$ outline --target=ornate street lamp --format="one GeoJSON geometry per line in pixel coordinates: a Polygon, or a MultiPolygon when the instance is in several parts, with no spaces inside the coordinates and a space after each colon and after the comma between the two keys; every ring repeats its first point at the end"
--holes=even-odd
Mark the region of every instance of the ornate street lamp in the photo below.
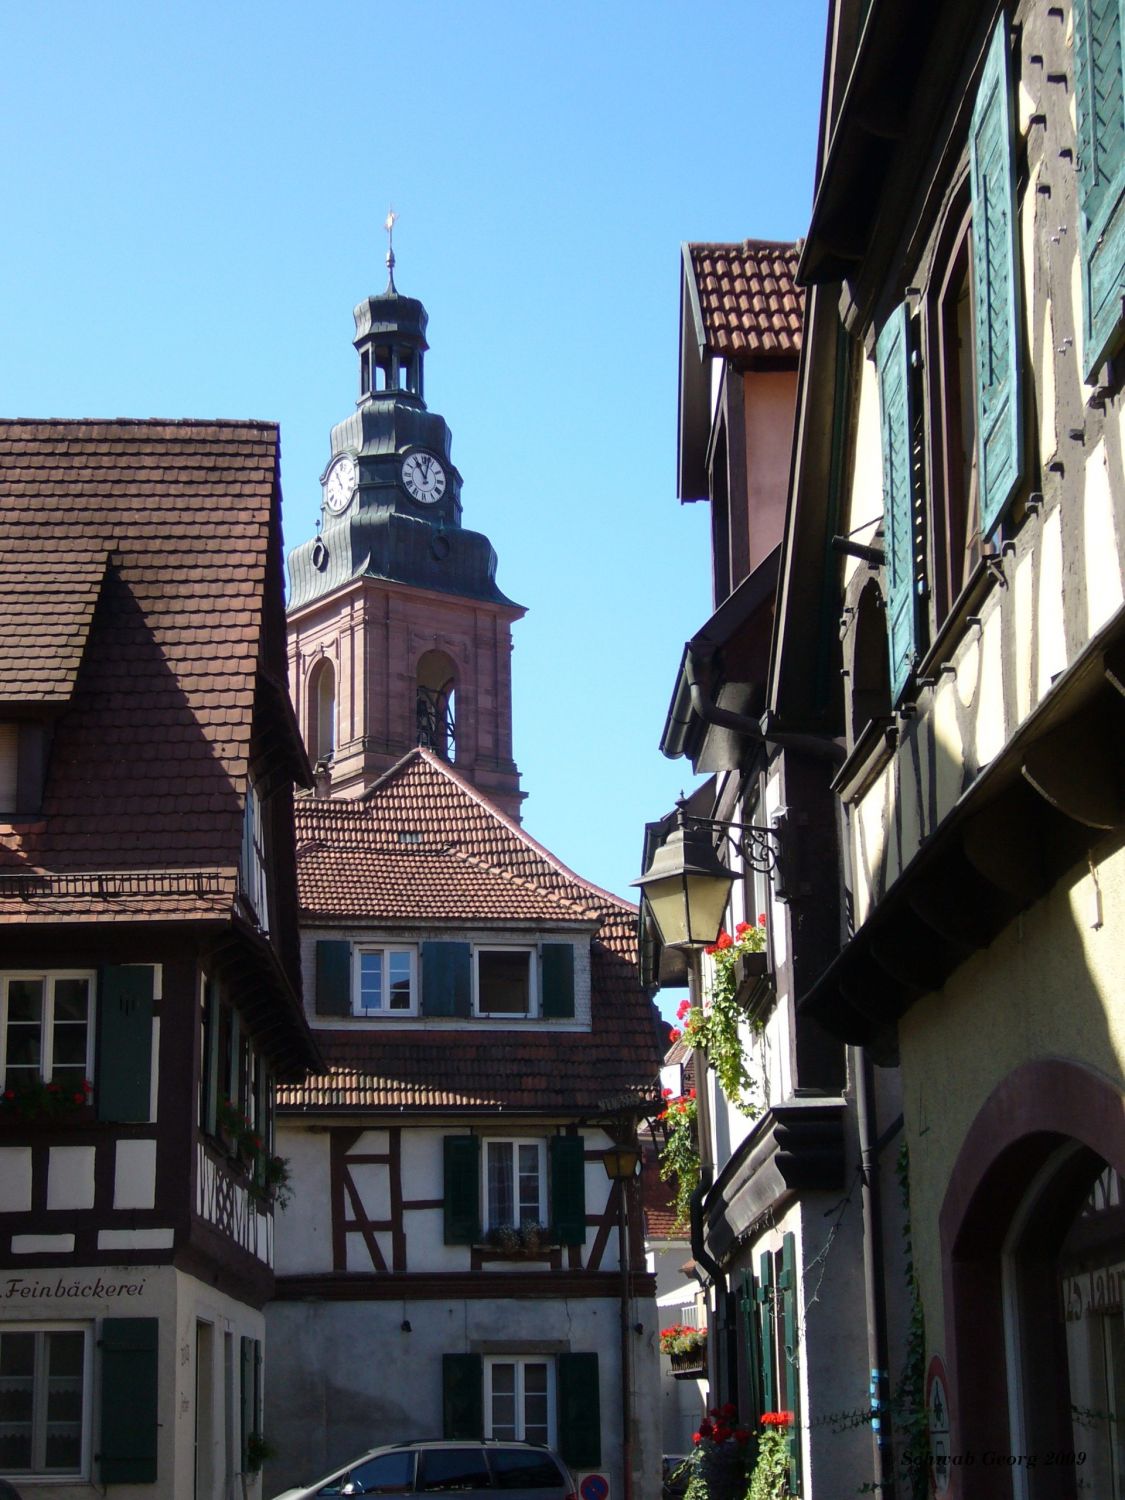
{"type": "Polygon", "coordinates": [[[687,823],[681,810],[677,825],[653,857],[648,870],[632,884],[640,887],[664,946],[698,950],[716,942],[736,875],[717,857],[709,827],[700,820],[687,823]]]}

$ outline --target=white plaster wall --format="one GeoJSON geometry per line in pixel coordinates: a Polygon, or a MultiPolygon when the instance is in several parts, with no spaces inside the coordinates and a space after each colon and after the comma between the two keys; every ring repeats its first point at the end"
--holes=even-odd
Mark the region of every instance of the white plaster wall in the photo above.
{"type": "Polygon", "coordinates": [[[574,941],[575,1017],[562,1019],[535,1017],[523,1020],[517,1018],[386,1016],[375,1018],[318,1017],[315,1010],[316,992],[315,974],[316,941],[327,938],[358,943],[386,943],[418,945],[438,935],[436,927],[404,926],[374,928],[367,926],[302,929],[301,950],[305,1010],[311,1026],[340,1030],[427,1029],[454,1031],[460,1029],[512,1031],[530,1027],[543,1030],[588,1031],[592,1023],[591,1004],[590,933],[575,935],[573,927],[565,930],[551,930],[546,923],[518,930],[478,927],[462,928],[441,924],[440,940],[471,943],[528,943],[574,941]]]}
{"type": "Polygon", "coordinates": [[[25,1212],[30,1211],[32,1198],[32,1153],[30,1147],[2,1147],[0,1151],[0,1213],[25,1212]]]}
{"type": "Polygon", "coordinates": [[[332,1271],[332,1260],[329,1137],[326,1131],[294,1123],[286,1117],[280,1117],[277,1131],[277,1152],[289,1161],[294,1194],[288,1208],[275,1210],[275,1249],[277,1274],[309,1274],[332,1271]]]}
{"type": "MultiPolygon", "coordinates": [[[[536,1297],[525,1302],[482,1298],[446,1304],[434,1301],[278,1302],[269,1305],[266,1316],[271,1363],[267,1385],[266,1432],[280,1453],[267,1467],[265,1495],[316,1478],[378,1443],[439,1437],[442,1430],[442,1354],[448,1352],[598,1352],[603,1472],[610,1480],[610,1500],[621,1500],[620,1410],[620,1305],[616,1299],[557,1299],[536,1297]]],[[[638,1421],[636,1447],[642,1479],[636,1490],[637,1500],[658,1500],[661,1443],[656,1308],[651,1300],[632,1303],[631,1322],[641,1322],[642,1333],[630,1333],[638,1421]]]]}
{"type": "Polygon", "coordinates": [[[94,1172],[95,1150],[94,1146],[50,1146],[48,1156],[47,1210],[83,1210],[92,1208],[94,1203],[94,1172]]]}
{"type": "MultiPolygon", "coordinates": [[[[877,376],[874,361],[865,359],[862,363],[856,429],[855,449],[847,514],[843,530],[849,535],[859,532],[855,540],[866,545],[873,545],[877,527],[883,516],[881,431],[877,376]]],[[[850,556],[845,561],[845,590],[857,568],[867,565],[850,556]]]]}
{"type": "Polygon", "coordinates": [[[147,1209],[155,1206],[156,1168],[156,1139],[125,1139],[115,1142],[115,1168],[114,1205],[115,1209],[147,1209]]]}

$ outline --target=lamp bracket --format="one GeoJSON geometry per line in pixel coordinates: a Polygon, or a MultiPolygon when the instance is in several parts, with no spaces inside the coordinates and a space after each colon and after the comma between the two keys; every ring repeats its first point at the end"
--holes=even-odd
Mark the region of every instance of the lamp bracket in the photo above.
{"type": "Polygon", "coordinates": [[[771,827],[698,817],[690,814],[681,814],[684,830],[706,831],[718,843],[726,843],[739,854],[745,866],[763,874],[770,875],[776,870],[780,854],[780,842],[777,830],[771,827]]]}

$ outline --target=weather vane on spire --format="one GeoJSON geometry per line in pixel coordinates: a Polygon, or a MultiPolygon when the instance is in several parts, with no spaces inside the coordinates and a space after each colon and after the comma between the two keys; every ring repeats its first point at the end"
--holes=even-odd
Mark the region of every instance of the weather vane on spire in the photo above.
{"type": "Polygon", "coordinates": [[[392,207],[388,212],[384,224],[388,237],[388,248],[386,256],[386,262],[388,270],[388,293],[396,290],[393,277],[395,258],[393,248],[393,228],[398,216],[392,207]]]}

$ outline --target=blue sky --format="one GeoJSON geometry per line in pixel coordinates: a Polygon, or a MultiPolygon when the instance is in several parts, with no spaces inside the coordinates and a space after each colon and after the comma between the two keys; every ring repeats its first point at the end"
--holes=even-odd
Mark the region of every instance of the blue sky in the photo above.
{"type": "Polygon", "coordinates": [[[330,426],[351,411],[357,385],[351,307],[385,285],[383,217],[395,206],[398,289],[425,301],[430,315],[426,401],[448,419],[463,485],[464,525],[488,534],[499,555],[498,583],[530,611],[514,630],[515,751],[527,793],[525,827],[580,873],[624,895],[639,870],[642,828],[693,783],[688,764],[663,760],[657,746],[683,643],[709,614],[706,509],[675,500],[679,247],[685,239],[797,238],[810,213],[826,0],[574,1],[564,7],[494,0],[294,3],[45,0],[6,9],[0,27],[6,77],[0,104],[6,233],[0,241],[0,411],[12,416],[256,417],[280,421],[287,545],[313,534],[330,426]]]}

